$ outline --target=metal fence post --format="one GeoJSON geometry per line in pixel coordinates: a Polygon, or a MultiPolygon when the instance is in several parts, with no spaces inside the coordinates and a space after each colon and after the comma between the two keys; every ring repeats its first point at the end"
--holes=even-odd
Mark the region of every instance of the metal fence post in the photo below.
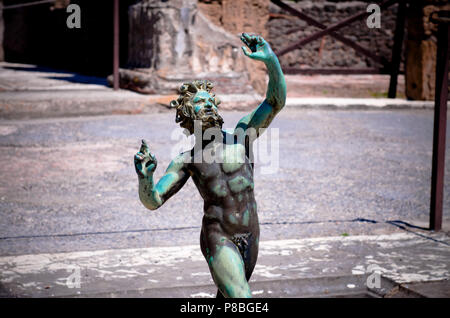
{"type": "Polygon", "coordinates": [[[119,0],[114,0],[113,19],[114,36],[113,45],[113,89],[118,91],[119,87],[119,0]]]}
{"type": "Polygon", "coordinates": [[[444,186],[445,154],[446,134],[447,112],[448,86],[449,57],[450,33],[449,31],[450,27],[450,11],[434,12],[431,16],[431,21],[438,24],[438,40],[436,70],[435,103],[434,127],[433,142],[432,171],[431,197],[430,208],[430,230],[439,231],[442,227],[443,196],[444,186]]]}

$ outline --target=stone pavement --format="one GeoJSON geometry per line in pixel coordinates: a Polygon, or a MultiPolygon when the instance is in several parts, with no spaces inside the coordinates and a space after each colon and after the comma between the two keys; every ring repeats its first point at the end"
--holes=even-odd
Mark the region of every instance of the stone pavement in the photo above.
{"type": "MultiPolygon", "coordinates": [[[[450,238],[443,234],[398,233],[386,235],[366,235],[268,241],[261,241],[258,261],[251,281],[253,297],[450,297],[450,238]],[[424,288],[427,284],[416,287],[414,283],[419,281],[434,284],[434,288],[424,288]]],[[[26,255],[0,257],[1,287],[0,295],[27,297],[215,297],[216,289],[212,283],[208,268],[198,246],[185,246],[159,247],[26,255]]]]}
{"type": "MultiPolygon", "coordinates": [[[[147,139],[151,149],[157,158],[159,166],[155,172],[155,178],[159,179],[176,153],[189,148],[191,139],[187,139],[174,121],[174,113],[158,113],[145,115],[124,115],[0,121],[0,230],[0,255],[13,255],[146,247],[197,244],[202,216],[202,200],[193,183],[189,180],[184,187],[158,211],[147,211],[137,198],[137,183],[132,158],[138,149],[142,138],[147,139]]],[[[295,239],[327,236],[388,234],[396,231],[399,225],[411,229],[428,227],[429,210],[433,111],[429,110],[349,110],[343,111],[288,108],[282,111],[273,122],[270,130],[259,139],[255,153],[255,195],[258,206],[262,240],[295,239]],[[387,223],[398,220],[405,223],[387,223]]],[[[233,127],[247,112],[225,112],[221,113],[225,121],[225,128],[233,127]]],[[[450,198],[444,195],[444,223],[449,221],[450,198]]],[[[445,173],[446,192],[449,184],[450,173],[445,173]]]]}
{"type": "MultiPolygon", "coordinates": [[[[0,118],[13,119],[36,118],[67,117],[94,115],[119,114],[139,114],[144,113],[167,112],[170,101],[176,99],[179,95],[144,95],[126,90],[113,91],[107,84],[106,79],[94,77],[84,76],[78,74],[31,65],[0,62],[0,118]]],[[[221,96],[221,109],[246,109],[250,106],[257,105],[261,100],[261,96],[254,94],[226,94],[221,96]]]]}
{"type": "MultiPolygon", "coordinates": [[[[143,136],[147,139],[159,162],[156,178],[160,177],[172,156],[166,145],[176,143],[173,114],[160,113],[151,115],[128,115],[0,121],[0,172],[2,179],[0,186],[0,279],[3,295],[32,296],[143,296],[154,297],[209,296],[214,293],[206,264],[199,252],[198,239],[202,213],[201,200],[191,181],[158,211],[146,211],[138,201],[136,179],[131,160],[143,136]],[[66,279],[76,267],[80,270],[82,289],[67,288],[66,279]]],[[[285,109],[274,122],[273,128],[279,128],[280,144],[277,173],[261,173],[268,163],[258,163],[255,168],[255,191],[261,226],[261,253],[252,283],[254,296],[283,297],[329,297],[421,296],[416,292],[409,292],[408,285],[445,279],[431,290],[446,296],[450,259],[448,212],[450,204],[448,196],[444,197],[444,230],[438,234],[427,231],[432,127],[432,110],[341,111],[285,109]],[[382,290],[368,291],[364,273],[371,264],[380,265],[382,290]]],[[[226,125],[234,124],[246,112],[223,112],[226,125]]]]}

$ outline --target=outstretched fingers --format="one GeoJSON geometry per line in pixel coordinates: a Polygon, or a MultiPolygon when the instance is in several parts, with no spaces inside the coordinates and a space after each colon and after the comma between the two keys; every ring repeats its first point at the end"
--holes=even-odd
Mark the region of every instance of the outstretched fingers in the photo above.
{"type": "Polygon", "coordinates": [[[255,44],[253,43],[257,41],[257,36],[248,34],[249,33],[242,33],[242,38],[244,38],[247,43],[246,44],[250,45],[255,44]]]}
{"type": "Polygon", "coordinates": [[[251,39],[252,39],[250,35],[246,33],[242,33],[241,38],[242,41],[248,45],[250,45],[251,41],[251,39]]]}
{"type": "Polygon", "coordinates": [[[247,33],[242,33],[240,40],[247,46],[242,46],[243,53],[248,57],[253,59],[262,61],[266,59],[268,54],[265,40],[261,36],[257,35],[251,35],[247,33]]]}
{"type": "Polygon", "coordinates": [[[145,140],[143,138],[141,142],[140,152],[145,154],[149,154],[150,153],[149,148],[145,140]]]}
{"type": "Polygon", "coordinates": [[[243,43],[246,44],[247,48],[248,46],[252,52],[254,52],[256,51],[257,37],[255,36],[250,35],[247,33],[242,33],[241,37],[240,38],[243,43]]]}

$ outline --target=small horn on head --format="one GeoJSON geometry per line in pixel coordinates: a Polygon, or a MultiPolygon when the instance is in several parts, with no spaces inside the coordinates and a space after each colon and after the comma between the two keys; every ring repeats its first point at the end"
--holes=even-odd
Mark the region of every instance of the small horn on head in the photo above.
{"type": "Polygon", "coordinates": [[[213,88],[214,87],[212,83],[212,82],[209,81],[209,80],[204,81],[206,82],[206,89],[209,93],[213,88]]]}

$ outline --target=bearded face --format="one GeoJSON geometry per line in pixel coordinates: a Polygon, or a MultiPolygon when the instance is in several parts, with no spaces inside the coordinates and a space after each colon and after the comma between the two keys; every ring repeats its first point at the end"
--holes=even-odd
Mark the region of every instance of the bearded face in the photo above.
{"type": "Polygon", "coordinates": [[[177,109],[176,118],[176,123],[179,123],[182,128],[186,128],[192,135],[194,132],[194,121],[201,121],[203,131],[209,128],[221,128],[223,123],[223,118],[219,115],[217,107],[220,103],[220,102],[211,91],[213,87],[212,83],[206,80],[197,80],[192,82],[183,84],[180,88],[180,95],[177,100],[171,101],[170,106],[177,109]]]}
{"type": "Polygon", "coordinates": [[[200,91],[195,94],[192,100],[192,104],[194,109],[194,120],[200,120],[202,123],[202,128],[203,130],[214,127],[221,128],[223,123],[223,118],[219,115],[217,107],[215,103],[214,97],[210,95],[207,91],[200,91]]]}

